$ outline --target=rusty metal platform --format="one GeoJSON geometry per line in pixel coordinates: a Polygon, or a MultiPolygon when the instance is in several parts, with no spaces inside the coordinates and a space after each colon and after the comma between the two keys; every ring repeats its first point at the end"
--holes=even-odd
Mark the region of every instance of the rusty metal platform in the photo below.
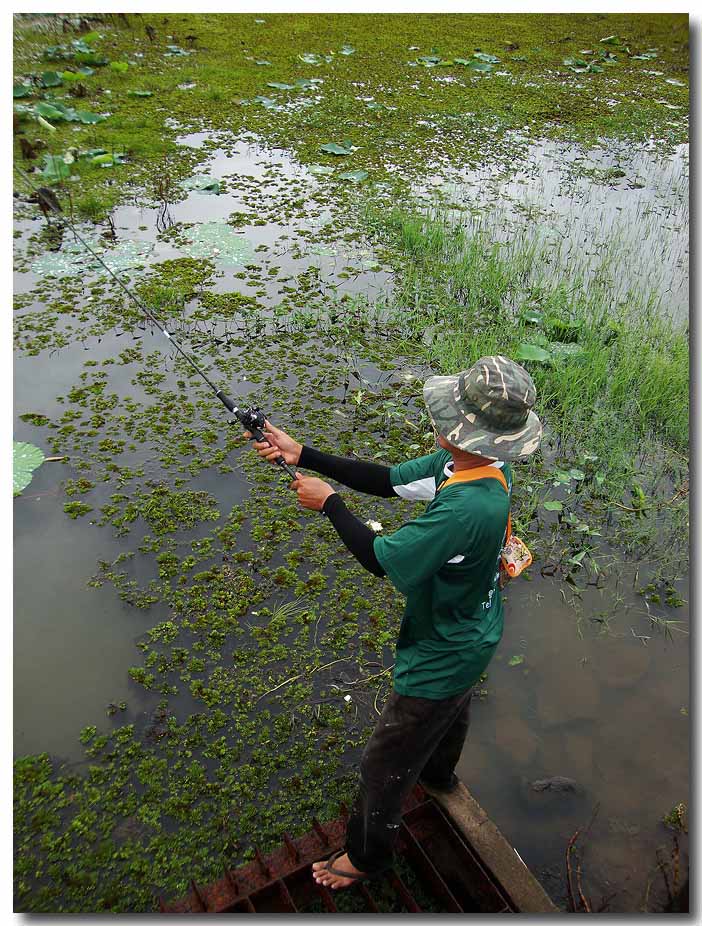
{"type": "Polygon", "coordinates": [[[381,912],[377,902],[378,892],[382,893],[385,912],[389,905],[394,912],[474,912],[497,913],[520,912],[512,900],[438,803],[418,785],[405,806],[396,850],[397,864],[372,882],[359,882],[341,893],[332,892],[315,882],[311,874],[311,863],[327,857],[344,846],[347,812],[342,806],[342,816],[323,825],[313,818],[311,831],[295,840],[285,833],[282,845],[265,857],[256,848],[254,861],[235,870],[225,870],[223,878],[205,887],[192,881],[189,895],[174,903],[159,902],[161,911],[171,913],[254,913],[347,912],[350,899],[356,912],[381,912]]]}

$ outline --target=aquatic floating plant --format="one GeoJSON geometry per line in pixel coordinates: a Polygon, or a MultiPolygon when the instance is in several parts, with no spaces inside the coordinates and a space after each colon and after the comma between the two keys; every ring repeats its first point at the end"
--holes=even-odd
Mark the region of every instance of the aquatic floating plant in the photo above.
{"type": "Polygon", "coordinates": [[[305,63],[315,66],[321,66],[323,62],[329,63],[333,60],[331,55],[327,55],[323,56],[312,53],[307,53],[302,55],[298,55],[298,58],[305,63]]]}
{"type": "Polygon", "coordinates": [[[346,171],[338,175],[339,179],[355,182],[360,182],[364,180],[368,177],[368,173],[366,170],[360,169],[358,170],[350,171],[346,171]]]}
{"type": "MultiPolygon", "coordinates": [[[[68,242],[57,252],[48,251],[35,259],[31,266],[32,272],[40,276],[66,277],[88,270],[102,270],[103,268],[87,254],[85,248],[78,242],[68,242]]],[[[132,269],[145,262],[148,255],[153,250],[153,245],[147,242],[127,240],[119,242],[112,246],[106,246],[103,240],[94,236],[93,239],[87,239],[89,245],[102,259],[113,272],[117,273],[132,269]]]]}
{"type": "Polygon", "coordinates": [[[282,108],[278,105],[274,99],[268,97],[262,96],[258,96],[254,98],[254,102],[261,104],[265,108],[271,110],[276,110],[282,108]]]}
{"type": "Polygon", "coordinates": [[[320,146],[321,151],[339,156],[343,156],[350,155],[354,151],[351,141],[345,140],[340,144],[335,142],[325,143],[320,146]]]}
{"type": "Polygon", "coordinates": [[[45,457],[41,449],[30,443],[13,441],[13,495],[17,496],[31,483],[34,471],[44,462],[45,457]]]}
{"type": "Polygon", "coordinates": [[[182,187],[187,190],[191,190],[207,194],[219,195],[221,191],[221,186],[220,181],[212,177],[204,175],[196,175],[183,181],[182,187]]]}
{"type": "Polygon", "coordinates": [[[47,88],[61,86],[63,82],[62,75],[55,71],[47,71],[41,73],[40,77],[43,87],[47,88]]]}
{"type": "Polygon", "coordinates": [[[188,257],[211,259],[228,265],[245,264],[253,258],[253,249],[251,244],[226,223],[218,222],[201,223],[188,231],[190,240],[185,247],[188,257]]]}
{"type": "Polygon", "coordinates": [[[44,159],[44,163],[42,171],[42,177],[50,182],[59,182],[70,175],[70,168],[62,156],[47,154],[44,159]]]}

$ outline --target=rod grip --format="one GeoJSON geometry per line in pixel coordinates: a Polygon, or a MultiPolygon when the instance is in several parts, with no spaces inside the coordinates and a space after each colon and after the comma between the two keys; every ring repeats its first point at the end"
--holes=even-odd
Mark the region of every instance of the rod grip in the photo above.
{"type": "Polygon", "coordinates": [[[229,411],[233,413],[236,407],[234,403],[222,390],[217,390],[216,395],[229,411]]]}
{"type": "MultiPolygon", "coordinates": [[[[296,473],[286,462],[282,454],[275,459],[275,463],[281,467],[292,479],[296,479],[296,473]]],[[[253,436],[249,439],[261,442],[268,443],[268,440],[264,433],[259,428],[255,427],[250,432],[253,436]]]]}

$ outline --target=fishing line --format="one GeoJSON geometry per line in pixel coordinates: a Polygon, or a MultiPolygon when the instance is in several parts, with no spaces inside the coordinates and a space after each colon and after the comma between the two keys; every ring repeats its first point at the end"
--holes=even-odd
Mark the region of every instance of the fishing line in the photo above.
{"type": "MultiPolygon", "coordinates": [[[[45,214],[50,211],[60,217],[59,221],[71,230],[77,239],[94,259],[102,266],[140,310],[166,338],[175,349],[207,384],[224,405],[252,435],[252,439],[262,442],[269,443],[262,430],[265,423],[265,416],[259,408],[242,409],[236,406],[232,399],[216,386],[194,360],[182,347],[161,321],[90,246],[79,233],[74,224],[63,212],[52,190],[42,187],[35,187],[27,173],[15,164],[14,168],[35,197],[40,207],[45,214]]],[[[286,462],[281,454],[275,461],[292,479],[296,479],[296,473],[286,462]]]]}

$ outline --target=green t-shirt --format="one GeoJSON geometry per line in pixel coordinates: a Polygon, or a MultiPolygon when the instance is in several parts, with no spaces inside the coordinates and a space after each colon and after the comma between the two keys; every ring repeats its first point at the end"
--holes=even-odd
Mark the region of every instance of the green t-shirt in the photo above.
{"type": "MultiPolygon", "coordinates": [[[[437,493],[437,488],[454,473],[450,452],[443,450],[393,466],[390,477],[397,494],[402,498],[430,500],[425,512],[418,518],[401,526],[395,533],[374,539],[374,549],[377,559],[396,588],[408,597],[397,644],[393,688],[400,694],[441,700],[465,690],[476,682],[488,664],[501,637],[503,627],[502,604],[498,583],[500,553],[505,539],[510,500],[499,480],[491,478],[453,484],[437,493]]],[[[511,470],[507,464],[496,463],[501,468],[511,492],[511,470]]]]}

